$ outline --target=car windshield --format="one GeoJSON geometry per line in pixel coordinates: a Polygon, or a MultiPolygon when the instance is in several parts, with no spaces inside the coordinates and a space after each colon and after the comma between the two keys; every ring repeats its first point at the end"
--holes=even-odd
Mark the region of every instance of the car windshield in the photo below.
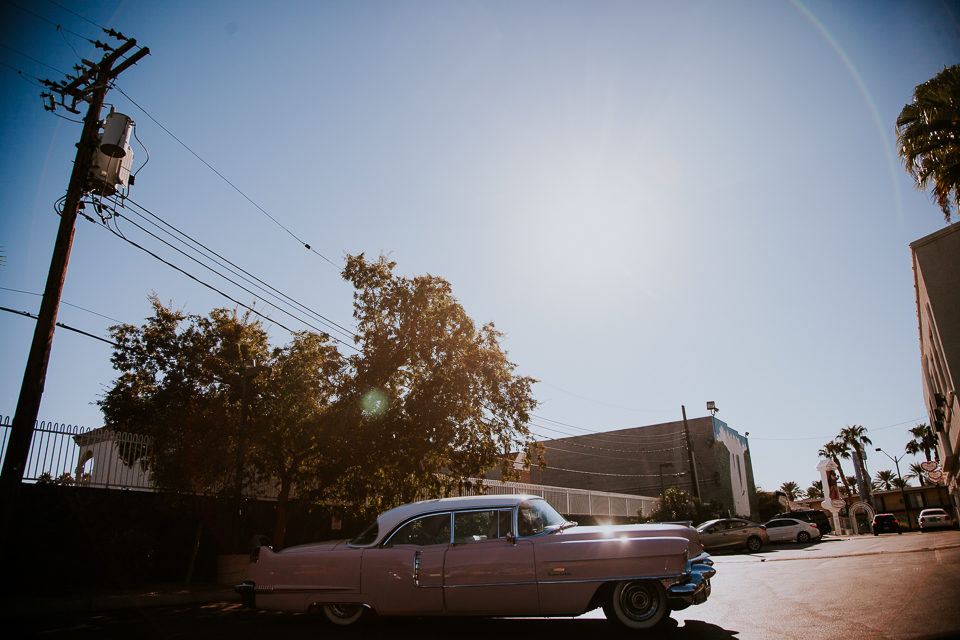
{"type": "Polygon", "coordinates": [[[551,528],[561,526],[567,521],[544,500],[533,500],[520,503],[518,514],[518,535],[522,537],[537,535],[551,528]]]}
{"type": "Polygon", "coordinates": [[[944,510],[940,509],[928,509],[930,510],[925,510],[922,515],[946,515],[944,510]]]}
{"type": "Polygon", "coordinates": [[[371,544],[376,541],[378,534],[379,527],[378,526],[378,521],[375,521],[365,529],[362,533],[348,543],[355,546],[366,546],[371,544]]]}
{"type": "Polygon", "coordinates": [[[703,523],[696,527],[698,531],[702,532],[702,531],[711,526],[721,521],[719,520],[712,520],[703,523]]]}

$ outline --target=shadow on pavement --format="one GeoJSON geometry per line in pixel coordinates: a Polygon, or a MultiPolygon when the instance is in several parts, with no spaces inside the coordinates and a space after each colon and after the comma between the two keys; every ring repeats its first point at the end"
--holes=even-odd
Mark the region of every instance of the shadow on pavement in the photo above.
{"type": "Polygon", "coordinates": [[[677,621],[670,617],[654,630],[643,632],[618,632],[618,628],[601,618],[375,618],[364,624],[343,628],[330,624],[322,614],[295,614],[245,610],[232,603],[157,608],[71,616],[45,616],[39,619],[21,620],[28,624],[22,631],[24,637],[84,639],[135,638],[142,640],[157,638],[186,638],[201,637],[207,640],[257,638],[277,640],[321,637],[332,640],[415,637],[419,640],[443,639],[472,640],[489,640],[493,638],[535,637],[584,638],[661,638],[667,640],[731,640],[737,637],[738,632],[697,620],[677,621]]]}

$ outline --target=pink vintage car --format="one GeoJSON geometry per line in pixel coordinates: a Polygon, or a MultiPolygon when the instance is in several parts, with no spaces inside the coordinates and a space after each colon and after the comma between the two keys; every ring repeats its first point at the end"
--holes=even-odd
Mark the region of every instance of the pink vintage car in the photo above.
{"type": "Polygon", "coordinates": [[[244,584],[235,587],[246,607],[294,612],[323,611],[332,622],[342,625],[352,624],[371,612],[386,616],[576,616],[601,606],[609,620],[632,629],[650,628],[660,622],[668,611],[704,602],[710,594],[710,578],[716,573],[695,529],[671,524],[578,527],[565,519],[542,498],[530,495],[458,497],[420,502],[388,510],[354,540],[303,545],[275,553],[265,546],[254,551],[244,584]]]}

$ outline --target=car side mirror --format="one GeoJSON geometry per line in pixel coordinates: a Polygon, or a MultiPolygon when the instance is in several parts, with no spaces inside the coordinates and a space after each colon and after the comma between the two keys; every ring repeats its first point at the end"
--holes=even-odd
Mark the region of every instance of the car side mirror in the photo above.
{"type": "Polygon", "coordinates": [[[508,532],[505,536],[505,538],[509,544],[514,545],[518,544],[517,543],[517,539],[515,535],[511,532],[508,532]]]}

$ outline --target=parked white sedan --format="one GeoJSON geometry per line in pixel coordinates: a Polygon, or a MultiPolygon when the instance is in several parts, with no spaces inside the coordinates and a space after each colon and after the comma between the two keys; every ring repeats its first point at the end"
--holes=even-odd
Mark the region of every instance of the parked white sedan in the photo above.
{"type": "Polygon", "coordinates": [[[796,541],[803,543],[819,539],[821,534],[817,527],[811,523],[790,518],[779,518],[768,521],[765,525],[771,543],[796,541]]]}

